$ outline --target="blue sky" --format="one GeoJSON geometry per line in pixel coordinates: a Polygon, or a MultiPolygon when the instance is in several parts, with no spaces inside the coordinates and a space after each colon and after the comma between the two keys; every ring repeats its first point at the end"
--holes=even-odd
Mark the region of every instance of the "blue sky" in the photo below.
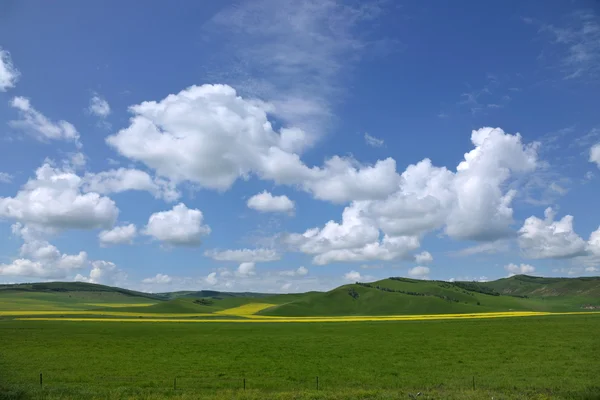
{"type": "Polygon", "coordinates": [[[149,1],[143,6],[113,1],[86,3],[65,0],[51,6],[43,1],[7,1],[0,6],[0,237],[0,281],[77,280],[124,286],[149,291],[211,288],[216,290],[285,292],[329,289],[347,282],[397,276],[436,279],[488,280],[519,273],[549,276],[596,276],[600,270],[600,217],[596,204],[600,171],[600,125],[597,96],[600,85],[600,10],[595,0],[540,4],[536,1],[481,2],[450,6],[444,2],[247,1],[210,3],[149,1]]]}

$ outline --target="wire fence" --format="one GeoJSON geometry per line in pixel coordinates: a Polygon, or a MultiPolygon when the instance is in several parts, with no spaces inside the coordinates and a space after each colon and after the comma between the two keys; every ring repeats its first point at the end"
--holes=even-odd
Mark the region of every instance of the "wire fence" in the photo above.
{"type": "MultiPolygon", "coordinates": [[[[249,390],[272,391],[321,390],[345,388],[378,389],[405,389],[409,386],[414,386],[399,379],[395,381],[383,380],[379,382],[371,377],[365,380],[357,379],[344,379],[315,376],[301,377],[270,375],[266,376],[230,377],[223,374],[211,375],[183,375],[168,377],[149,373],[144,375],[128,376],[105,375],[89,376],[64,376],[52,373],[39,373],[39,376],[32,375],[32,379],[28,382],[0,381],[0,383],[10,386],[26,386],[30,388],[45,389],[76,389],[87,388],[110,389],[154,389],[180,391],[224,390],[249,390]]],[[[476,389],[478,385],[475,376],[464,378],[461,383],[462,388],[476,389]]],[[[440,383],[431,383],[425,386],[433,388],[446,386],[440,383]]]]}

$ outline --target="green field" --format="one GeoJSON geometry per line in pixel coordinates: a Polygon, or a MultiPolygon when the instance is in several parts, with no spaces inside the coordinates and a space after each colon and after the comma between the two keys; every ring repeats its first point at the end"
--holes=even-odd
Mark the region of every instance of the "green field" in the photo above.
{"type": "Polygon", "coordinates": [[[250,399],[391,399],[415,397],[430,399],[600,399],[600,312],[600,278],[554,279],[518,276],[487,283],[426,281],[401,278],[346,285],[327,292],[271,295],[258,293],[232,293],[197,291],[151,294],[85,283],[60,282],[0,286],[0,399],[156,399],[167,398],[250,399]]]}
{"type": "Polygon", "coordinates": [[[419,321],[310,324],[178,324],[172,323],[154,324],[0,320],[0,373],[3,398],[113,398],[118,395],[128,398],[192,397],[199,393],[217,398],[264,398],[271,397],[290,398],[295,393],[301,398],[398,398],[393,395],[421,392],[428,398],[534,398],[600,399],[598,376],[600,369],[600,315],[570,315],[558,316],[455,321],[419,321]],[[44,390],[39,389],[39,372],[43,372],[44,390]],[[319,376],[320,392],[316,392],[316,376],[319,376]],[[242,390],[244,377],[247,391],[242,390]],[[172,388],[177,377],[177,389],[172,388]]]}

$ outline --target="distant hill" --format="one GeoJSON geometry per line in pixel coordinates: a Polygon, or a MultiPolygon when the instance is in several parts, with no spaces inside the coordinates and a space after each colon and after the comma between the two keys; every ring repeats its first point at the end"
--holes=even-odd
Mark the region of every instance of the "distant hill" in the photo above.
{"type": "Polygon", "coordinates": [[[600,277],[555,278],[538,277],[526,275],[516,275],[512,277],[500,279],[481,284],[482,286],[490,288],[502,294],[511,295],[523,295],[531,297],[545,297],[568,296],[591,297],[600,297],[600,277]]]}
{"type": "Polygon", "coordinates": [[[504,311],[580,311],[584,309],[600,309],[600,277],[580,278],[547,278],[520,275],[489,282],[452,282],[419,280],[404,278],[390,278],[370,283],[357,283],[341,286],[330,291],[275,295],[271,294],[248,292],[239,293],[208,290],[155,293],[145,293],[121,288],[81,282],[55,282],[0,285],[0,310],[23,309],[31,310],[56,309],[99,309],[118,306],[120,311],[129,311],[139,313],[213,313],[250,303],[262,303],[275,305],[258,312],[262,315],[283,316],[332,316],[355,315],[359,316],[380,315],[495,312],[504,311]]]}
{"type": "Polygon", "coordinates": [[[141,297],[154,300],[164,300],[162,296],[155,294],[141,292],[103,285],[83,282],[45,282],[43,283],[28,283],[4,285],[0,283],[0,293],[7,291],[39,292],[52,293],[79,292],[100,292],[117,293],[128,296],[137,297],[141,297]]]}

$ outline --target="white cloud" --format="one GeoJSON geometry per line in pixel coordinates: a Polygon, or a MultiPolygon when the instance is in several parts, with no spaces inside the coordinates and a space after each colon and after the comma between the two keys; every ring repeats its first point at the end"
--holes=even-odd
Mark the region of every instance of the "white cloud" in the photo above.
{"type": "Polygon", "coordinates": [[[98,236],[101,246],[104,246],[120,244],[131,244],[133,240],[137,234],[137,228],[134,224],[127,225],[114,227],[113,229],[101,231],[98,236]]]}
{"type": "Polygon", "coordinates": [[[591,147],[589,161],[597,164],[597,165],[600,169],[600,143],[599,143],[591,147]]]}
{"type": "Polygon", "coordinates": [[[278,184],[293,185],[311,193],[318,199],[341,203],[350,201],[382,198],[394,191],[399,182],[395,161],[390,158],[379,161],[373,165],[364,165],[351,158],[333,157],[325,161],[324,167],[307,167],[296,153],[302,150],[306,141],[305,134],[297,128],[282,128],[276,132],[267,118],[272,106],[261,101],[239,97],[234,89],[225,85],[205,85],[190,87],[159,102],[149,101],[129,108],[134,115],[130,121],[130,126],[107,138],[107,143],[124,156],[143,163],[156,171],[157,175],[167,178],[175,184],[188,181],[205,188],[226,191],[238,179],[254,174],[260,178],[273,181],[278,184]]]}
{"type": "Polygon", "coordinates": [[[0,172],[0,183],[11,183],[13,178],[14,177],[10,174],[5,172],[0,172]]]}
{"type": "Polygon", "coordinates": [[[505,134],[501,129],[483,128],[472,132],[471,140],[475,146],[458,166],[455,174],[445,168],[434,167],[428,158],[407,168],[400,177],[398,185],[392,186],[396,192],[381,200],[355,201],[344,209],[341,223],[330,221],[322,228],[309,229],[305,233],[288,235],[284,241],[295,250],[314,255],[313,263],[322,264],[338,261],[390,260],[406,257],[408,252],[419,249],[421,235],[436,229],[445,228],[445,232],[452,238],[485,241],[499,240],[513,235],[513,211],[510,204],[517,191],[505,189],[512,174],[526,173],[535,169],[537,161],[536,152],[537,144],[523,145],[520,135],[505,134]]]}
{"type": "Polygon", "coordinates": [[[380,147],[384,145],[384,140],[382,139],[377,138],[368,134],[369,133],[365,133],[364,136],[364,137],[366,144],[372,147],[380,147]]]}
{"type": "Polygon", "coordinates": [[[83,194],[81,191],[82,179],[72,171],[54,167],[49,161],[36,170],[36,177],[28,181],[14,197],[0,197],[0,218],[9,218],[23,223],[32,224],[57,229],[87,229],[111,227],[117,218],[119,211],[114,202],[110,199],[93,192],[83,194]]]}
{"type": "Polygon", "coordinates": [[[149,284],[168,284],[172,282],[174,280],[168,275],[159,273],[154,276],[154,277],[142,279],[142,283],[149,284]]]}
{"type": "Polygon", "coordinates": [[[21,119],[9,121],[9,125],[14,128],[22,130],[41,141],[46,142],[49,140],[63,140],[75,142],[79,147],[79,134],[73,125],[67,121],[61,120],[57,122],[52,121],[31,106],[29,99],[22,97],[14,97],[11,102],[11,106],[19,111],[21,119]]]}
{"type": "Polygon", "coordinates": [[[200,246],[202,237],[210,234],[211,230],[208,225],[203,225],[203,215],[200,210],[187,208],[185,204],[179,203],[170,210],[154,213],[150,216],[147,224],[142,233],[171,246],[200,246]]]}
{"type": "MultiPolygon", "coordinates": [[[[358,36],[366,31],[358,28],[362,22],[374,19],[381,13],[379,4],[370,3],[353,6],[332,0],[310,0],[306,1],[280,0],[259,0],[235,4],[220,11],[205,26],[207,36],[213,41],[220,41],[222,52],[216,54],[210,71],[217,81],[231,82],[246,95],[272,99],[275,115],[287,123],[299,127],[317,137],[330,124],[333,104],[347,91],[342,79],[371,44],[375,44],[374,39],[358,36]]],[[[380,47],[383,42],[377,41],[380,47]]]]}
{"type": "Polygon", "coordinates": [[[553,258],[567,258],[585,255],[587,244],[581,237],[574,232],[573,227],[573,216],[567,215],[558,221],[554,221],[555,214],[551,208],[545,209],[545,220],[532,216],[526,219],[522,227],[519,231],[519,244],[525,256],[532,259],[553,258]]]}
{"type": "Polygon", "coordinates": [[[108,102],[97,94],[94,94],[90,100],[90,104],[88,110],[89,112],[98,117],[102,118],[106,118],[110,114],[111,110],[108,102]]]}
{"type": "Polygon", "coordinates": [[[546,63],[556,61],[556,66],[564,75],[564,79],[577,79],[596,78],[600,72],[600,27],[597,16],[592,10],[580,11],[571,14],[567,24],[560,26],[542,23],[538,24],[537,21],[531,20],[527,23],[534,23],[540,25],[539,33],[548,34],[551,38],[551,43],[556,51],[547,50],[542,54],[546,63]]]}
{"type": "Polygon", "coordinates": [[[260,249],[243,249],[219,251],[214,249],[205,251],[204,255],[218,261],[252,262],[263,262],[276,261],[281,259],[281,255],[276,251],[272,249],[258,248],[260,249]]]}
{"type": "Polygon", "coordinates": [[[523,264],[518,265],[511,263],[504,266],[504,269],[509,272],[509,276],[512,276],[518,274],[531,274],[535,272],[535,268],[531,265],[527,264],[523,264]]]}
{"type": "Polygon", "coordinates": [[[292,213],[294,212],[295,204],[286,195],[274,196],[266,190],[249,198],[247,202],[247,206],[252,209],[262,212],[269,212],[292,213]]]}
{"type": "Polygon", "coordinates": [[[207,283],[210,285],[216,285],[218,282],[218,280],[216,276],[217,275],[216,272],[212,272],[208,274],[208,275],[205,279],[206,283],[207,283]]]}
{"type": "Polygon", "coordinates": [[[431,270],[427,267],[422,266],[418,266],[413,268],[409,269],[408,274],[409,276],[420,279],[426,279],[430,278],[428,276],[431,270]]]}
{"type": "Polygon", "coordinates": [[[348,281],[354,282],[361,281],[361,280],[363,277],[360,273],[354,270],[351,271],[344,274],[344,279],[348,281]]]}
{"type": "Polygon", "coordinates": [[[251,276],[256,275],[256,271],[255,264],[254,262],[244,262],[239,265],[239,266],[236,271],[236,276],[243,277],[247,277],[251,276]]]}
{"type": "Polygon", "coordinates": [[[20,76],[19,71],[14,67],[9,51],[3,50],[0,46],[0,92],[4,92],[11,88],[15,86],[20,76]]]}
{"type": "Polygon", "coordinates": [[[282,276],[293,277],[302,277],[307,275],[309,271],[306,267],[302,266],[295,270],[287,270],[281,271],[278,273],[282,276]]]}
{"type": "Polygon", "coordinates": [[[305,233],[288,235],[284,240],[291,248],[314,256],[313,263],[323,265],[337,261],[392,260],[399,257],[407,257],[409,252],[419,248],[419,238],[414,236],[404,236],[392,237],[385,235],[380,241],[380,232],[373,222],[365,218],[363,211],[357,203],[344,209],[341,223],[330,221],[321,229],[317,228],[309,229],[305,233]]]}
{"type": "Polygon", "coordinates": [[[415,259],[416,263],[421,264],[425,263],[429,263],[433,261],[433,257],[429,252],[425,251],[415,255],[415,259]]]}
{"type": "Polygon", "coordinates": [[[118,268],[114,263],[102,260],[92,261],[92,268],[88,277],[78,274],[73,280],[84,282],[117,286],[123,283],[127,278],[127,274],[118,268]]]}
{"type": "Polygon", "coordinates": [[[17,223],[12,226],[12,233],[22,238],[24,242],[20,249],[20,254],[21,258],[15,260],[9,264],[0,264],[0,275],[11,276],[18,276],[32,278],[62,279],[68,276],[72,271],[83,268],[88,264],[87,253],[82,251],[74,255],[63,254],[53,245],[42,238],[42,232],[33,228],[17,223]]]}
{"type": "Polygon", "coordinates": [[[169,202],[177,200],[181,195],[173,184],[164,179],[152,178],[148,173],[136,169],[121,168],[95,173],[86,173],[84,177],[83,187],[85,191],[91,191],[103,194],[118,193],[131,190],[147,191],[157,198],[161,198],[169,202]]]}

